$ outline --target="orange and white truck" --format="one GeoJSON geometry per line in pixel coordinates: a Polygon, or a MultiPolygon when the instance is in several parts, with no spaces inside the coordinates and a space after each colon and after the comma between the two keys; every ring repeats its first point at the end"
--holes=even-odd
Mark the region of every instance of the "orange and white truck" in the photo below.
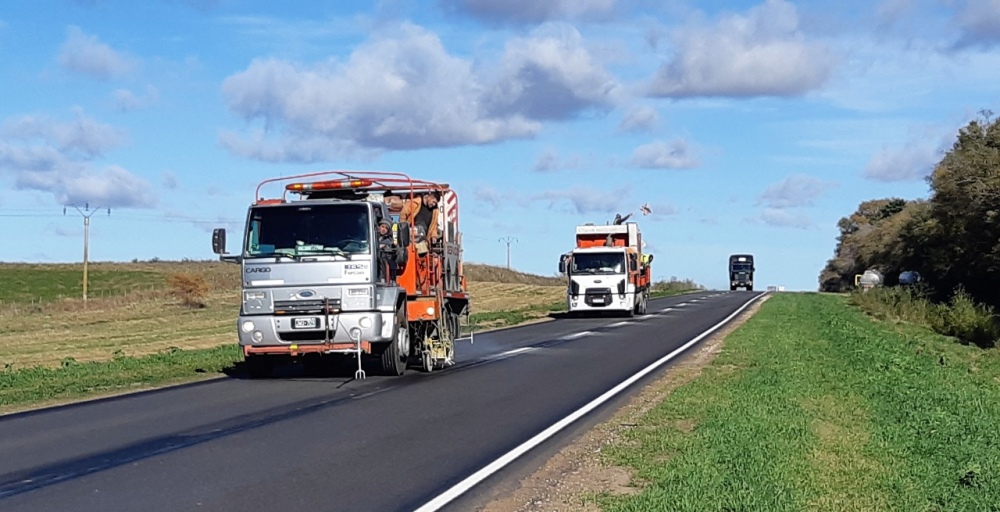
{"type": "Polygon", "coordinates": [[[462,269],[462,240],[458,225],[458,195],[446,184],[414,179],[402,173],[367,171],[325,171],[262,181],[249,210],[238,254],[226,254],[226,230],[217,228],[213,234],[213,250],[222,260],[240,264],[242,287],[237,332],[249,375],[254,378],[269,376],[276,363],[297,359],[307,362],[332,356],[356,357],[358,378],[365,378],[363,360],[373,359],[382,374],[402,375],[411,361],[428,371],[455,363],[455,339],[459,337],[462,315],[468,316],[470,299],[462,269]],[[419,239],[415,227],[398,219],[402,206],[432,191],[440,196],[435,217],[440,238],[434,244],[419,239]],[[287,182],[278,198],[264,199],[261,188],[279,182],[287,182]]]}
{"type": "Polygon", "coordinates": [[[652,255],[643,253],[642,235],[636,222],[621,224],[603,225],[585,224],[576,227],[575,249],[561,256],[559,271],[567,276],[567,307],[571,314],[594,312],[621,312],[629,316],[646,313],[651,285],[651,269],[652,255]]]}

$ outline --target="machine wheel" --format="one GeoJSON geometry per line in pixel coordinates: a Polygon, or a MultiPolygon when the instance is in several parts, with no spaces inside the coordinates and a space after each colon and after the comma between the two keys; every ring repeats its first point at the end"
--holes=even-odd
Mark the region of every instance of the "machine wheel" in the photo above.
{"type": "Polygon", "coordinates": [[[738,288],[735,286],[731,285],[730,287],[730,291],[734,291],[738,288]]]}
{"type": "Polygon", "coordinates": [[[400,376],[404,374],[406,369],[410,343],[409,334],[409,329],[407,325],[406,318],[400,309],[396,316],[395,339],[387,344],[380,355],[380,364],[382,373],[391,376],[400,376]]]}
{"type": "Polygon", "coordinates": [[[423,352],[421,358],[423,370],[428,373],[433,371],[434,362],[431,356],[431,352],[423,352]]]}
{"type": "Polygon", "coordinates": [[[246,370],[250,378],[257,379],[269,378],[273,372],[274,362],[271,357],[264,355],[247,355],[245,358],[246,370]]]}

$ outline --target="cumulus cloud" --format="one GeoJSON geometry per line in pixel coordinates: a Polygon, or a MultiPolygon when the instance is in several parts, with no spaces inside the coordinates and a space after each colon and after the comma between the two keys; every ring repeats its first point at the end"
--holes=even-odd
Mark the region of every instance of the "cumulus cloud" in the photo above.
{"type": "Polygon", "coordinates": [[[378,34],[354,51],[346,62],[329,61],[306,67],[275,59],[255,60],[246,70],[228,77],[222,86],[230,111],[248,120],[263,120],[264,128],[250,131],[249,137],[231,132],[220,134],[220,143],[234,153],[270,161],[317,161],[359,151],[400,150],[490,143],[534,137],[541,128],[541,120],[568,119],[592,107],[605,107],[613,102],[617,87],[613,79],[588,54],[577,31],[569,26],[547,25],[507,45],[502,61],[495,70],[475,70],[471,62],[448,54],[437,35],[408,23],[378,34]]]}
{"type": "Polygon", "coordinates": [[[647,106],[633,108],[628,110],[623,117],[618,127],[619,131],[626,132],[649,132],[655,127],[658,120],[658,113],[654,108],[647,106]]]}
{"type": "Polygon", "coordinates": [[[797,96],[820,87],[831,77],[836,62],[831,52],[821,45],[808,41],[800,30],[798,13],[794,5],[784,0],[767,0],[762,4],[751,9],[745,15],[733,14],[723,16],[710,25],[694,24],[678,30],[672,35],[676,52],[671,60],[660,68],[650,86],[649,92],[652,96],[669,97],[719,96],[738,97],[775,96],[797,96]]]}
{"type": "Polygon", "coordinates": [[[696,157],[691,154],[691,150],[687,142],[681,139],[676,139],[671,141],[656,141],[640,146],[634,150],[631,161],[633,166],[651,169],[689,169],[698,167],[699,163],[696,157]]]}
{"type": "Polygon", "coordinates": [[[921,180],[928,176],[939,159],[938,150],[934,145],[917,142],[911,142],[902,147],[883,147],[874,154],[868,162],[863,173],[864,177],[871,180],[884,182],[917,181],[921,180]]]}
{"type": "Polygon", "coordinates": [[[768,186],[763,193],[759,196],[757,204],[763,204],[772,209],[780,209],[814,205],[815,200],[837,184],[825,181],[817,177],[801,174],[795,174],[787,177],[782,181],[768,186]]]}
{"type": "Polygon", "coordinates": [[[538,28],[527,38],[517,38],[507,43],[500,68],[494,84],[485,98],[491,110],[499,114],[516,113],[532,119],[547,120],[561,120],[570,118],[582,111],[596,107],[609,107],[613,105],[620,90],[616,81],[587,50],[580,32],[570,25],[561,23],[550,23],[538,28]]]}
{"type": "Polygon", "coordinates": [[[124,134],[110,126],[97,122],[77,113],[76,120],[65,122],[39,117],[27,116],[3,122],[0,127],[0,175],[13,176],[15,188],[50,192],[59,203],[84,203],[112,207],[150,207],[157,202],[149,183],[119,166],[106,166],[96,171],[90,162],[124,142],[124,134]]]}
{"type": "Polygon", "coordinates": [[[35,116],[29,115],[7,120],[0,124],[0,132],[6,141],[21,141],[25,145],[21,147],[12,147],[8,150],[23,156],[30,155],[39,156],[43,153],[57,153],[85,159],[90,159],[100,156],[109,150],[123,145],[126,138],[124,132],[109,125],[101,123],[85,116],[81,111],[77,110],[72,121],[60,121],[44,116],[35,116]]]}
{"type": "Polygon", "coordinates": [[[100,79],[106,79],[124,74],[131,70],[134,64],[130,58],[102,42],[95,36],[84,33],[79,27],[70,26],[67,32],[67,37],[60,49],[58,60],[63,67],[71,71],[100,79]]]}
{"type": "Polygon", "coordinates": [[[960,29],[961,35],[956,47],[980,46],[991,47],[1000,42],[1000,0],[966,0],[961,3],[961,7],[956,16],[954,21],[960,29]]]}
{"type": "Polygon", "coordinates": [[[169,171],[165,171],[162,176],[162,180],[161,182],[164,187],[169,190],[175,190],[179,188],[179,180],[175,172],[169,171]]]}
{"type": "Polygon", "coordinates": [[[508,0],[504,1],[488,0],[441,0],[440,4],[446,11],[459,13],[491,24],[514,23],[518,24],[539,23],[551,20],[566,19],[589,20],[606,20],[612,18],[616,7],[616,0],[508,0]]]}
{"type": "Polygon", "coordinates": [[[789,228],[806,229],[811,227],[815,224],[808,215],[800,212],[794,212],[786,209],[770,208],[765,208],[759,218],[765,224],[777,227],[789,228]]]}
{"type": "Polygon", "coordinates": [[[623,208],[624,200],[629,194],[631,190],[627,187],[621,187],[611,190],[586,186],[575,186],[568,189],[544,191],[536,195],[536,199],[546,202],[550,209],[564,209],[568,206],[572,212],[578,214],[611,213],[620,212],[623,208]]]}
{"type": "Polygon", "coordinates": [[[155,103],[159,97],[159,92],[157,88],[149,86],[143,94],[138,94],[128,89],[119,89],[113,92],[114,103],[117,110],[122,111],[133,111],[143,109],[155,103]]]}
{"type": "Polygon", "coordinates": [[[572,169],[578,169],[584,167],[584,158],[578,155],[572,155],[565,157],[560,156],[555,150],[549,149],[544,152],[536,161],[532,169],[537,172],[554,172],[572,169]]]}

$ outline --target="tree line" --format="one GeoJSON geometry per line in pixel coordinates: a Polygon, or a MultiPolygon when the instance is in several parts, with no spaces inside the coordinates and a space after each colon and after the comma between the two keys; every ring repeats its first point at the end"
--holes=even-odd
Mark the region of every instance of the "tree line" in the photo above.
{"type": "Polygon", "coordinates": [[[927,199],[906,200],[895,197],[863,201],[854,212],[838,222],[839,234],[834,255],[819,274],[820,291],[843,292],[853,289],[855,276],[871,268],[883,273],[887,286],[897,285],[901,271],[918,271],[921,275],[924,286],[933,300],[944,301],[963,290],[977,302],[996,307],[1000,302],[1000,119],[992,120],[992,112],[983,110],[980,116],[959,130],[956,140],[926,179],[931,189],[927,199]]]}

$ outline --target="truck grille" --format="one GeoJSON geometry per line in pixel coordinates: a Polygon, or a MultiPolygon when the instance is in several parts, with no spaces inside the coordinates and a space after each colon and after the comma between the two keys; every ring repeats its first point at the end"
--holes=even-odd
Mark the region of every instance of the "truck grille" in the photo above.
{"type": "MultiPolygon", "coordinates": [[[[325,301],[321,299],[319,300],[274,301],[274,313],[277,315],[294,315],[317,314],[324,314],[325,301]]],[[[341,299],[329,299],[329,310],[327,313],[334,314],[339,312],[341,308],[341,299]]]]}
{"type": "Polygon", "coordinates": [[[584,301],[588,306],[595,307],[602,307],[610,305],[612,301],[612,294],[610,288],[588,288],[585,290],[584,301]]]}

